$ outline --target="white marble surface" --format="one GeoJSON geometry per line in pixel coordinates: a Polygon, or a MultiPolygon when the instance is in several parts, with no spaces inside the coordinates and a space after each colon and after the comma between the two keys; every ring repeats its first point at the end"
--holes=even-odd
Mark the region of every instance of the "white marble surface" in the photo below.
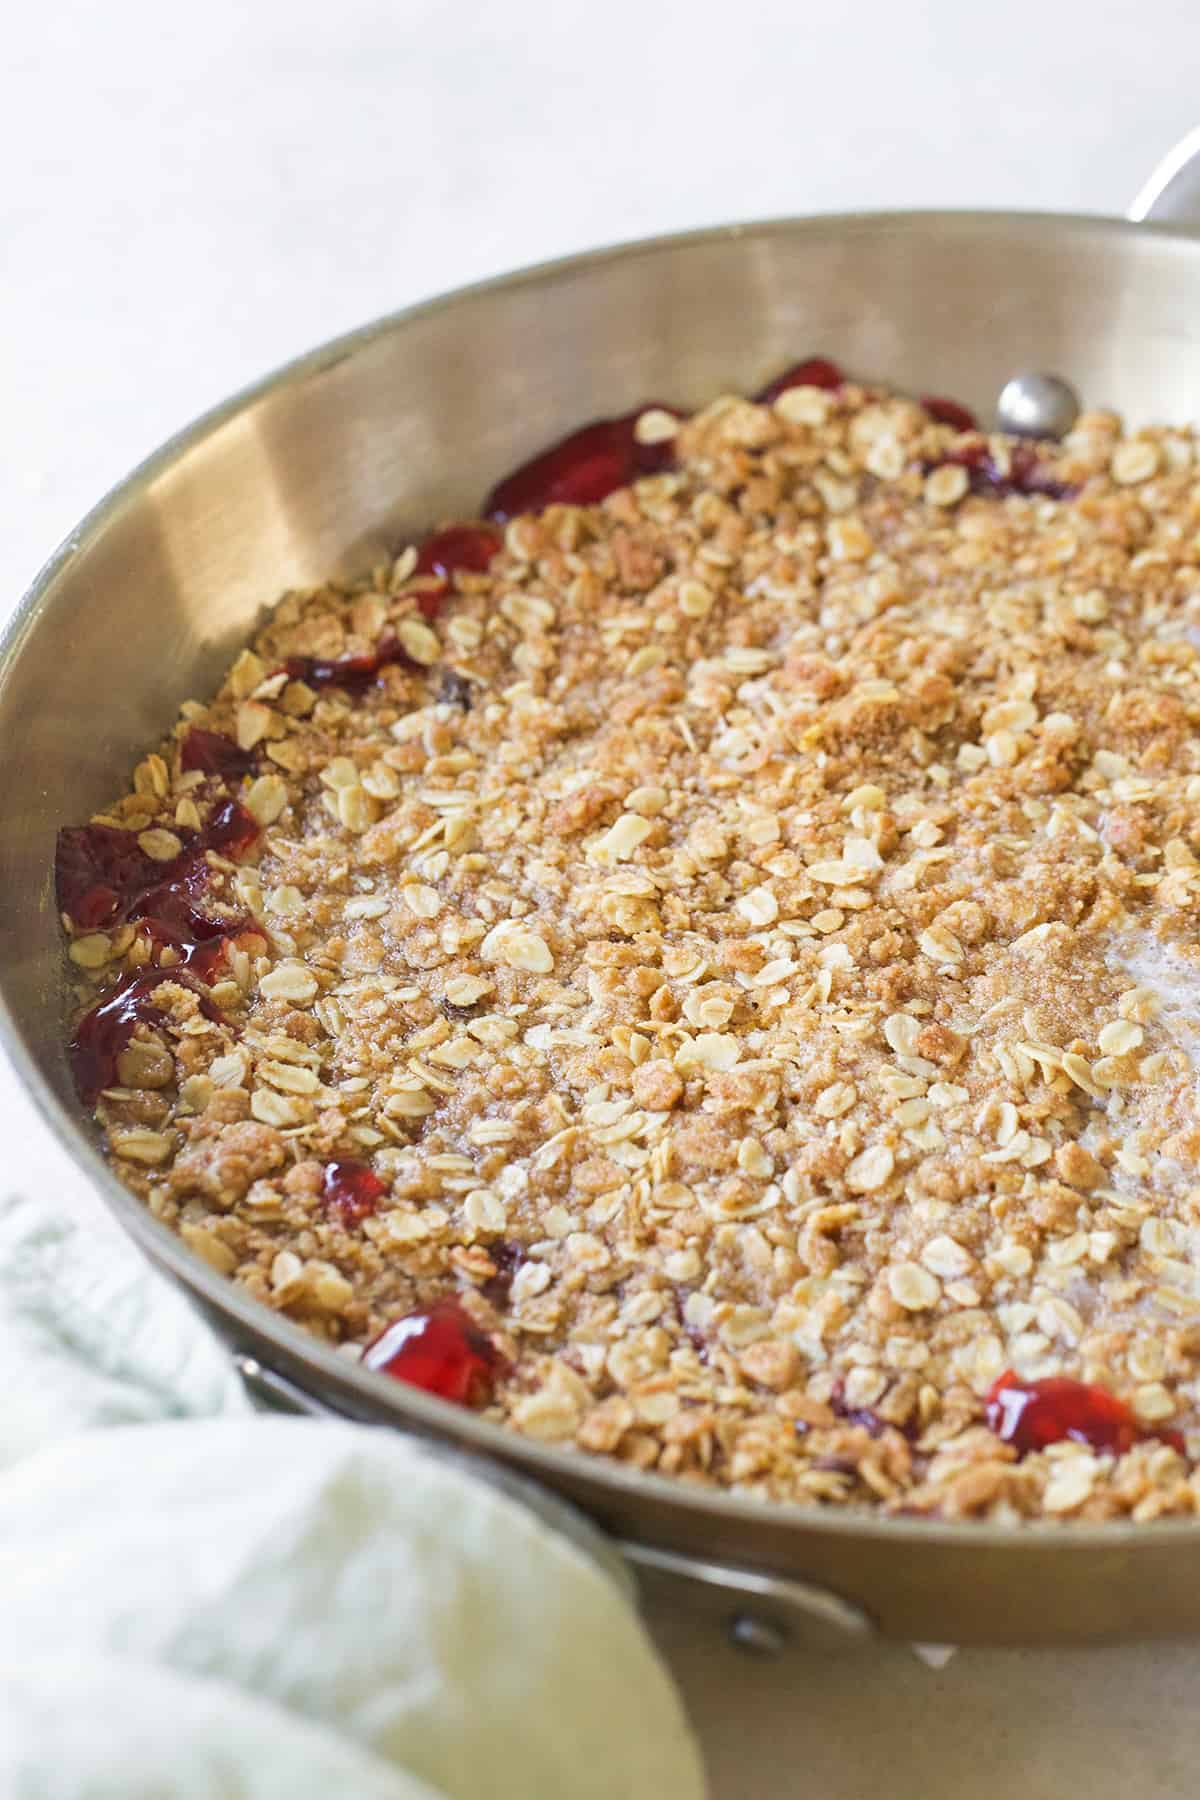
{"type": "MultiPolygon", "coordinates": [[[[515,0],[506,7],[465,0],[218,0],[174,9],[144,0],[59,0],[7,20],[0,85],[0,615],[13,603],[40,560],[103,489],[172,429],[240,384],[324,336],[459,282],[589,244],[742,216],[883,206],[970,205],[1122,211],[1158,157],[1200,116],[1200,11],[1193,0],[858,1],[742,0],[735,8],[692,0],[515,0]]],[[[1186,1702],[1200,1664],[1194,1651],[1118,1651],[1089,1656],[962,1656],[937,1675],[892,1650],[849,1664],[799,1657],[775,1666],[748,1662],[665,1619],[660,1628],[700,1720],[720,1796],[891,1794],[1054,1797],[1089,1784],[1092,1795],[1184,1796],[1199,1744],[1186,1702]]],[[[92,1204],[0,1066],[7,1180],[52,1185],[85,1214],[92,1204]]]]}

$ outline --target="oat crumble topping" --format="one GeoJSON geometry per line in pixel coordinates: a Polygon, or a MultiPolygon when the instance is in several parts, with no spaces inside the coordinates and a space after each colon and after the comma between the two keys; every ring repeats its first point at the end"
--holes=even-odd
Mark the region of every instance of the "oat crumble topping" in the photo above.
{"type": "MultiPolygon", "coordinates": [[[[1064,444],[1037,446],[1046,492],[982,491],[957,453],[972,440],[905,399],[851,384],[787,389],[769,406],[725,397],[682,424],[655,410],[645,442],[676,436],[676,465],[590,505],[515,517],[489,570],[457,572],[445,604],[411,549],[361,583],[286,595],[210,704],[187,703],[174,737],[97,823],[135,833],[142,855],[169,865],[231,795],[261,828],[248,856],[207,851],[207,910],[242,923],[206,987],[155,978],[153,1019],[136,1024],[96,1109],[119,1176],[198,1253],[254,1296],[354,1354],[400,1314],[455,1294],[509,1361],[486,1412],[529,1436],[767,1498],[984,1518],[1155,1516],[1197,1511],[1200,1473],[1153,1435],[1115,1456],[1066,1439],[1022,1458],[986,1426],[983,1399],[999,1374],[1076,1376],[1120,1395],[1149,1432],[1176,1427],[1200,1457],[1200,1117],[1194,1061],[1200,1038],[1200,488],[1193,436],[1086,413],[1064,444]],[[287,673],[288,659],[369,657],[385,637],[399,647],[372,683],[315,687],[287,673]],[[323,1170],[338,1157],[369,1163],[381,1197],[347,1213],[323,1204],[323,1170]],[[217,733],[242,753],[226,774],[180,763],[187,732],[217,733]]],[[[87,931],[64,915],[82,1010],[117,977],[175,955],[137,921],[87,931]]],[[[1001,478],[1023,448],[993,437],[987,452],[1001,478]]]]}

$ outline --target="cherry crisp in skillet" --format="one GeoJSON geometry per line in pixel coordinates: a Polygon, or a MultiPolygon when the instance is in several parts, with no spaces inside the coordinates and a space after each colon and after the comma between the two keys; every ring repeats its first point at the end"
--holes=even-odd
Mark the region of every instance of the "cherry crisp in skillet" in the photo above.
{"type": "Polygon", "coordinates": [[[138,765],[129,794],[58,841],[57,894],[79,994],[70,1055],[120,1177],[218,1271],[351,1355],[540,1439],[766,1498],[991,1519],[1187,1515],[1200,1498],[1200,743],[1200,473],[1193,436],[1086,413],[1062,445],[981,436],[961,407],[863,388],[814,358],[750,401],[727,397],[686,419],[660,404],[584,429],[500,484],[475,523],[450,525],[361,582],[284,596],[211,703],[188,702],[170,741],[138,765]]]}

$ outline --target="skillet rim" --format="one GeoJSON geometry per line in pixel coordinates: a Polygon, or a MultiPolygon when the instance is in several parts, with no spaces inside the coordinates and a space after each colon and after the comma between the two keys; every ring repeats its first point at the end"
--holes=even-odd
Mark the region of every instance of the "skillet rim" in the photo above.
{"type": "MultiPolygon", "coordinates": [[[[1049,1544],[1071,1555],[1132,1548],[1151,1539],[1160,1548],[1196,1542],[1200,1520],[1080,1523],[1033,1520],[1014,1526],[910,1517],[786,1502],[763,1503],[728,1489],[706,1488],[536,1442],[451,1404],[362,1368],[217,1275],[123,1187],[100,1152],[84,1118],[63,1101],[27,1046],[0,983],[0,1043],[41,1119],[139,1248],[201,1305],[208,1322],[230,1348],[262,1338],[283,1352],[287,1361],[316,1369],[326,1385],[346,1389],[371,1423],[389,1423],[473,1452],[549,1487],[549,1500],[561,1502],[563,1488],[583,1483],[628,1502],[747,1528],[747,1549],[753,1552],[755,1523],[816,1535],[1041,1555],[1049,1544]]],[[[372,319],[289,359],[206,410],[164,441],[103,495],[44,561],[0,634],[0,700],[18,658],[52,603],[58,578],[157,480],[236,417],[273,393],[311,381],[409,324],[493,293],[513,291],[618,262],[728,241],[869,234],[885,229],[919,238],[933,231],[958,235],[1030,233],[1175,246],[1180,257],[1200,259],[1200,233],[1176,225],[1104,215],[997,209],[901,209],[776,216],[656,235],[568,254],[462,285],[372,319]]]]}

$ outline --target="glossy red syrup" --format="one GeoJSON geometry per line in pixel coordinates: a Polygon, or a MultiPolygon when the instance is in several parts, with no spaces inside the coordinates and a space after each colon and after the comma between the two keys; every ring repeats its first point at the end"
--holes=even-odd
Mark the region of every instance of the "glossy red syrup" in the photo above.
{"type": "Polygon", "coordinates": [[[482,1406],[490,1399],[496,1381],[508,1366],[505,1359],[456,1300],[446,1300],[393,1321],[363,1352],[365,1366],[464,1406],[482,1406]]]}
{"type": "Polygon", "coordinates": [[[677,418],[684,416],[674,409],[649,401],[626,415],[594,422],[575,431],[518,468],[491,490],[483,505],[484,517],[502,522],[524,512],[538,512],[553,504],[594,505],[622,486],[671,466],[674,460],[674,440],[651,444],[639,444],[634,433],[637,421],[647,410],[667,411],[677,418]]]}
{"type": "Polygon", "coordinates": [[[260,832],[252,817],[235,802],[229,800],[216,808],[198,838],[173,863],[166,865],[166,878],[140,896],[126,914],[128,920],[142,923],[150,937],[161,946],[168,945],[176,952],[177,964],[191,969],[205,981],[211,981],[224,961],[228,944],[255,926],[249,914],[213,914],[202,903],[211,874],[205,851],[211,849],[236,860],[247,854],[260,832]]]}
{"type": "Polygon", "coordinates": [[[220,916],[207,911],[202,902],[207,889],[209,870],[204,856],[189,855],[176,860],[184,866],[160,885],[143,893],[126,912],[127,920],[141,924],[155,943],[173,947],[182,962],[198,967],[200,949],[216,945],[222,948],[226,939],[250,928],[251,921],[247,915],[220,916]]]}
{"type": "Polygon", "coordinates": [[[376,1211],[376,1203],[387,1191],[385,1184],[368,1165],[352,1158],[327,1162],[323,1174],[322,1196],[325,1212],[347,1227],[358,1224],[376,1211]]]}
{"type": "Polygon", "coordinates": [[[1052,1377],[1024,1382],[1008,1370],[997,1379],[988,1394],[986,1415],[989,1428],[1004,1442],[1013,1444],[1021,1456],[1067,1438],[1099,1450],[1122,1454],[1138,1443],[1157,1437],[1182,1454],[1186,1453],[1182,1433],[1172,1429],[1153,1430],[1143,1426],[1129,1407],[1108,1390],[1067,1377],[1052,1377]]]}
{"type": "Polygon", "coordinates": [[[974,431],[978,430],[978,423],[973,413],[967,408],[952,400],[936,396],[922,396],[920,403],[928,414],[936,421],[961,432],[974,431]]]}
{"type": "Polygon", "coordinates": [[[80,930],[104,930],[124,922],[146,920],[161,924],[170,938],[178,933],[191,942],[220,933],[229,936],[246,925],[206,914],[198,902],[211,877],[205,854],[210,849],[236,860],[246,854],[260,834],[256,820],[233,799],[219,803],[202,829],[174,828],[184,848],[173,860],[163,863],[146,856],[132,831],[98,824],[65,829],[58,834],[55,870],[57,904],[80,930]]]}
{"type": "Polygon", "coordinates": [[[414,571],[417,575],[438,577],[439,587],[425,591],[420,597],[419,605],[427,620],[436,616],[449,589],[450,578],[457,569],[483,574],[501,547],[501,535],[486,525],[464,524],[447,527],[425,540],[420,549],[414,571]]]}
{"type": "Polygon", "coordinates": [[[249,917],[239,917],[235,920],[222,922],[219,932],[191,944],[169,937],[157,923],[148,922],[145,926],[148,935],[161,946],[168,945],[174,953],[175,960],[160,958],[160,966],[189,969],[206,984],[211,984],[218,978],[226,962],[229,945],[240,940],[243,935],[256,931],[249,917]]]}
{"type": "Polygon", "coordinates": [[[300,655],[289,657],[281,666],[291,680],[302,681],[311,688],[318,689],[329,686],[339,686],[350,692],[363,692],[375,681],[383,667],[389,664],[401,664],[413,669],[416,665],[393,633],[382,636],[372,651],[333,659],[326,659],[300,655]]]}
{"type": "Polygon", "coordinates": [[[757,404],[769,405],[784,392],[799,386],[809,386],[832,390],[841,386],[846,378],[841,368],[829,359],[814,357],[794,364],[771,381],[752,397],[757,404]]]}
{"type": "Polygon", "coordinates": [[[57,838],[55,864],[56,899],[59,912],[65,912],[81,931],[99,930],[120,921],[132,896],[138,896],[160,878],[163,866],[146,857],[139,847],[134,832],[98,824],[60,830],[57,838]]]}
{"type": "MultiPolygon", "coordinates": [[[[674,463],[674,442],[639,445],[634,434],[637,420],[653,403],[648,403],[618,418],[598,420],[575,431],[514,471],[494,488],[483,503],[484,516],[502,523],[523,512],[537,512],[554,503],[579,505],[596,504],[618,488],[674,463]]],[[[983,443],[957,452],[953,459],[968,468],[973,491],[996,495],[1020,492],[1062,498],[1074,491],[1042,474],[1034,452],[1022,446],[1013,450],[1011,472],[1002,476],[983,443]]],[[[797,362],[764,386],[753,398],[760,404],[770,404],[788,390],[803,385],[835,390],[847,379],[839,364],[820,356],[797,362]]],[[[962,432],[977,430],[975,416],[958,402],[930,395],[922,402],[932,417],[962,432]]],[[[435,548],[441,538],[450,539],[473,528],[457,527],[428,541],[417,564],[419,573],[442,573],[435,548]]],[[[477,567],[476,561],[460,561],[456,566],[477,567]]]]}
{"type": "MultiPolygon", "coordinates": [[[[253,816],[234,799],[222,801],[213,809],[195,844],[197,850],[211,849],[233,859],[241,859],[258,839],[260,828],[253,816]]],[[[185,836],[181,830],[178,835],[185,836]]]]}
{"type": "Polygon", "coordinates": [[[80,1021],[70,1045],[71,1068],[81,1100],[93,1106],[102,1090],[117,1083],[117,1059],[132,1039],[137,1024],[161,1024],[166,1016],[154,999],[156,989],[168,980],[195,990],[203,1015],[218,1023],[222,1015],[184,970],[154,968],[123,976],[107,996],[80,1021]]]}
{"type": "Polygon", "coordinates": [[[198,771],[228,780],[235,779],[255,771],[257,760],[253,752],[241,750],[235,742],[223,734],[192,727],[184,735],[180,742],[180,765],[183,772],[198,771]]]}
{"type": "MultiPolygon", "coordinates": [[[[116,1060],[130,1040],[137,1022],[160,1023],[163,1015],[151,997],[162,981],[175,980],[198,991],[196,978],[210,982],[225,958],[228,943],[253,927],[248,915],[215,914],[203,904],[211,875],[205,852],[211,849],[233,858],[242,857],[259,836],[259,825],[237,802],[228,799],[216,807],[202,830],[176,829],[185,848],[168,864],[149,859],[138,845],[136,833],[113,827],[92,825],[60,831],[56,854],[56,890],[59,907],[83,930],[100,930],[131,922],[140,925],[159,950],[170,949],[172,964],[125,976],[80,1022],[70,1047],[72,1067],[81,1097],[90,1105],[103,1088],[116,1084],[116,1060]]],[[[202,993],[201,1004],[206,1016],[218,1021],[219,1012],[202,993]]]]}
{"type": "Polygon", "coordinates": [[[967,468],[971,492],[996,498],[1014,494],[1037,495],[1055,499],[1068,498],[1077,491],[1073,486],[1053,480],[1041,468],[1036,451],[1031,445],[1019,444],[1011,449],[1009,473],[1004,474],[993,459],[985,442],[981,440],[954,452],[947,460],[967,468]]]}

